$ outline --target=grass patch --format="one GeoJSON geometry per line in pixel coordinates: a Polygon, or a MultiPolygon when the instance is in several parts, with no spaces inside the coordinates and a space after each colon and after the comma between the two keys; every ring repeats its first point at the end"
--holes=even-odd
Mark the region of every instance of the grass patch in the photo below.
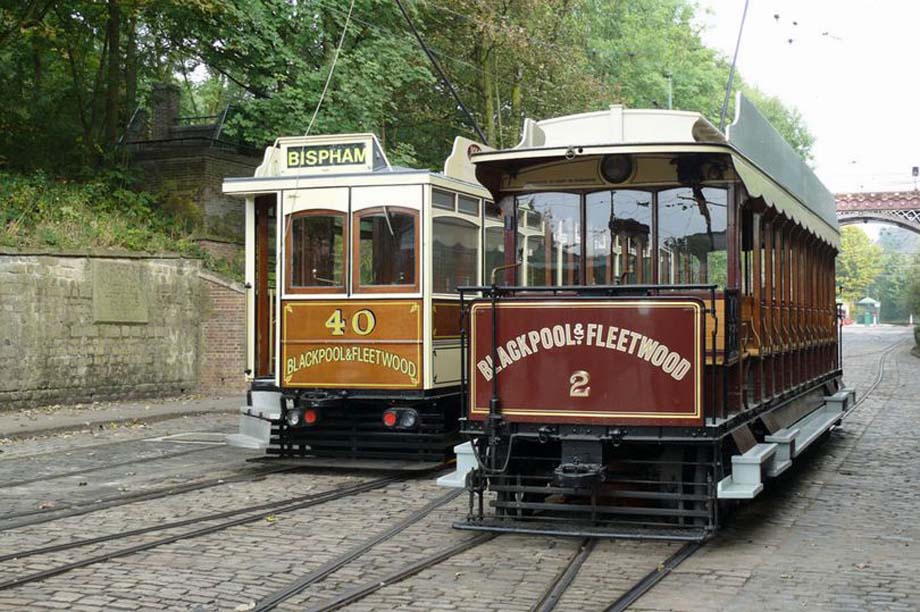
{"type": "Polygon", "coordinates": [[[0,246],[22,249],[37,248],[65,251],[74,250],[119,249],[151,253],[170,252],[201,259],[205,268],[237,280],[242,280],[242,261],[217,260],[199,246],[185,221],[166,211],[157,197],[150,193],[134,191],[126,187],[126,177],[120,173],[109,173],[84,181],[54,179],[41,172],[26,175],[0,171],[0,246]]]}

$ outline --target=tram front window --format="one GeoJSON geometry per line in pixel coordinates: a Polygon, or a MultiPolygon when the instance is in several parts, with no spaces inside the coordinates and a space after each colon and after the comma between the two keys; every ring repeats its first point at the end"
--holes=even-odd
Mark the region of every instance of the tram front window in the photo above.
{"type": "Polygon", "coordinates": [[[344,291],[345,287],[344,263],[345,259],[345,214],[308,212],[299,214],[291,220],[288,239],[290,257],[289,284],[291,288],[312,288],[323,287],[331,291],[344,291]]]}
{"type": "Polygon", "coordinates": [[[631,190],[611,190],[586,194],[586,218],[587,274],[586,285],[641,284],[652,282],[651,256],[652,196],[650,192],[631,190]]]}
{"type": "Polygon", "coordinates": [[[518,196],[517,202],[518,259],[521,263],[520,277],[525,286],[555,286],[579,284],[582,253],[581,237],[580,198],[578,194],[554,192],[545,192],[518,196]]]}
{"type": "Polygon", "coordinates": [[[714,284],[724,287],[727,280],[726,230],[727,226],[727,190],[720,188],[682,188],[660,191],[658,196],[659,254],[659,283],[664,284],[714,284]]]}
{"type": "Polygon", "coordinates": [[[363,287],[376,286],[412,286],[416,285],[417,217],[417,213],[390,207],[383,207],[360,213],[357,218],[358,231],[357,242],[358,271],[359,285],[363,287]]]}

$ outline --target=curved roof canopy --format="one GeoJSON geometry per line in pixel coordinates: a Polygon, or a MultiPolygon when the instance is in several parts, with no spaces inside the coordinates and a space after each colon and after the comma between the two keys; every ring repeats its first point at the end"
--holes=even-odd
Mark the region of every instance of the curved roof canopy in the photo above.
{"type": "Polygon", "coordinates": [[[739,93],[736,100],[735,118],[724,135],[698,112],[651,109],[626,109],[620,105],[613,105],[608,110],[573,115],[538,121],[525,118],[521,141],[511,149],[493,150],[486,147],[470,155],[473,163],[480,164],[502,160],[614,153],[670,153],[704,151],[730,154],[736,172],[752,196],[759,197],[833,246],[839,246],[839,231],[836,218],[834,197],[802,159],[749,101],[739,93]]]}

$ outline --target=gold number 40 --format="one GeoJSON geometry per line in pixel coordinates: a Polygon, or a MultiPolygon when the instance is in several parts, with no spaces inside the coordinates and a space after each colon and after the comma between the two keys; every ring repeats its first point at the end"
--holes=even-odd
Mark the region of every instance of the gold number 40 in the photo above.
{"type": "MultiPolygon", "coordinates": [[[[374,329],[376,325],[376,318],[373,312],[368,309],[363,309],[354,313],[351,319],[351,328],[357,334],[363,336],[370,334],[374,329]]],[[[324,326],[331,330],[331,334],[335,336],[340,336],[344,335],[348,326],[345,319],[343,318],[341,309],[335,309],[325,323],[324,326]]]]}

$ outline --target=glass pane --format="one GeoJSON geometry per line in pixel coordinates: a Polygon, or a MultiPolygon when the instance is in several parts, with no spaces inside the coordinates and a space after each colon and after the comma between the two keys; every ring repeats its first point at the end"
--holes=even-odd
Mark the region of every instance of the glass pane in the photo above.
{"type": "Polygon", "coordinates": [[[479,216],[479,200],[465,196],[459,195],[458,198],[458,211],[462,213],[473,214],[471,215],[479,216]]]}
{"type": "MultiPolygon", "coordinates": [[[[504,257],[504,232],[501,225],[488,225],[485,230],[485,249],[483,279],[483,284],[491,284],[492,280],[492,271],[496,268],[505,264],[504,257]]],[[[501,277],[496,279],[501,281],[501,277]]]]}
{"type": "Polygon", "coordinates": [[[724,288],[727,278],[726,224],[727,218],[727,190],[719,188],[679,188],[660,192],[658,197],[659,225],[659,264],[661,284],[716,284],[724,288]]]}
{"type": "Polygon", "coordinates": [[[433,291],[447,293],[455,291],[457,286],[473,285],[477,284],[478,246],[478,227],[473,223],[449,217],[440,217],[433,220],[433,291]]]}
{"type": "Polygon", "coordinates": [[[414,215],[385,208],[379,212],[367,213],[360,216],[359,229],[360,285],[415,285],[415,262],[416,224],[414,215]]]}
{"type": "Polygon", "coordinates": [[[652,193],[630,190],[612,190],[592,193],[586,195],[587,284],[648,284],[652,282],[651,267],[651,232],[652,220],[651,213],[652,193]]]}
{"type": "Polygon", "coordinates": [[[293,218],[290,231],[291,251],[290,286],[295,287],[319,287],[323,286],[338,289],[344,288],[344,215],[309,215],[293,218]]]}
{"type": "Polygon", "coordinates": [[[454,194],[437,190],[433,190],[432,200],[432,204],[435,208],[439,208],[452,211],[454,210],[454,194]]]}
{"type": "Polygon", "coordinates": [[[567,193],[545,192],[517,197],[518,239],[519,258],[522,262],[522,277],[528,286],[552,286],[576,284],[580,283],[580,265],[582,254],[580,235],[580,195],[567,193]]]}

